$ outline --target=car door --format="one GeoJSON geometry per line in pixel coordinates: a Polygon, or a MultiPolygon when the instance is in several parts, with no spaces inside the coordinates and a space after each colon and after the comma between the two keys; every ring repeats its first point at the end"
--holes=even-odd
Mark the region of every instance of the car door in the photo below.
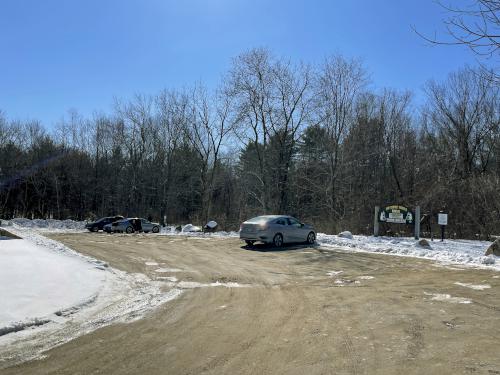
{"type": "Polygon", "coordinates": [[[301,224],[297,219],[289,217],[291,218],[287,218],[289,228],[289,232],[290,240],[293,242],[300,242],[305,241],[305,236],[303,236],[302,224],[301,224]]]}
{"type": "Polygon", "coordinates": [[[276,233],[281,233],[283,236],[283,241],[286,242],[290,242],[289,235],[289,227],[287,222],[285,218],[280,218],[276,220],[275,220],[273,224],[272,223],[273,229],[272,237],[273,235],[273,238],[276,233]]]}
{"type": "Polygon", "coordinates": [[[149,232],[151,231],[153,226],[152,223],[145,219],[141,219],[142,231],[149,232]]]}

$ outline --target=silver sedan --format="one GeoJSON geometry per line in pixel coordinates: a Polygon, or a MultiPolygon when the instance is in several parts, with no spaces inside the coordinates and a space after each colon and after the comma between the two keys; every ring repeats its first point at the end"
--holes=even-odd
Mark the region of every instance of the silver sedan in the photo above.
{"type": "Polygon", "coordinates": [[[150,232],[157,233],[160,231],[160,225],[157,223],[153,223],[143,218],[127,218],[104,226],[104,231],[109,233],[120,232],[132,233],[137,232],[142,232],[146,233],[150,232]]]}
{"type": "Polygon", "coordinates": [[[271,243],[280,248],[284,243],[289,243],[306,242],[310,244],[314,243],[316,238],[316,234],[312,226],[302,223],[298,220],[290,216],[278,215],[266,215],[253,218],[242,223],[240,229],[240,239],[244,240],[250,246],[256,242],[271,243]]]}

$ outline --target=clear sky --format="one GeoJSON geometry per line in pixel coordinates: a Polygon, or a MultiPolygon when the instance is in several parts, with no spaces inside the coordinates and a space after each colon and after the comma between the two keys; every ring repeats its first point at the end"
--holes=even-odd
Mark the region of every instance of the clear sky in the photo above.
{"type": "Polygon", "coordinates": [[[432,0],[147,0],[0,0],[0,108],[11,119],[40,119],[44,125],[51,126],[72,108],[87,116],[96,111],[111,112],[114,97],[126,99],[137,93],[154,94],[163,88],[182,87],[201,81],[210,87],[217,84],[221,76],[230,66],[231,58],[253,47],[267,47],[277,55],[316,64],[329,54],[340,53],[349,57],[361,57],[371,76],[374,88],[388,87],[415,90],[417,102],[422,100],[421,87],[430,78],[440,79],[466,64],[475,65],[475,58],[463,47],[430,46],[412,31],[411,24],[424,34],[443,31],[442,20],[447,14],[432,0]]]}

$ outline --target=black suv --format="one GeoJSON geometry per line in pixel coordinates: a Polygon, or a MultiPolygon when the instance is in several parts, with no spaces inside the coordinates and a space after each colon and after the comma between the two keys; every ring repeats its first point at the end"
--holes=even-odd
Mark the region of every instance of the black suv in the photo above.
{"type": "Polygon", "coordinates": [[[85,228],[92,232],[96,232],[100,230],[103,230],[103,227],[108,224],[115,222],[124,218],[123,216],[117,215],[117,216],[101,218],[93,222],[87,223],[85,226],[85,228]]]}

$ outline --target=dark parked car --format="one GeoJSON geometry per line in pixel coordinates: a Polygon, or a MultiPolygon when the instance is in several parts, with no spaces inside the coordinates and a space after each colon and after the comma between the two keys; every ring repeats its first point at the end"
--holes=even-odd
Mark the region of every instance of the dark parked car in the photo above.
{"type": "Polygon", "coordinates": [[[85,226],[85,228],[92,232],[96,232],[100,230],[103,230],[104,226],[123,219],[123,216],[118,215],[116,216],[108,217],[104,217],[97,220],[93,222],[87,223],[85,226]]]}
{"type": "Polygon", "coordinates": [[[143,218],[129,218],[120,220],[110,224],[104,225],[104,231],[109,233],[120,232],[132,233],[137,232],[142,232],[146,233],[150,232],[157,233],[160,231],[160,225],[157,223],[153,223],[143,218]]]}

